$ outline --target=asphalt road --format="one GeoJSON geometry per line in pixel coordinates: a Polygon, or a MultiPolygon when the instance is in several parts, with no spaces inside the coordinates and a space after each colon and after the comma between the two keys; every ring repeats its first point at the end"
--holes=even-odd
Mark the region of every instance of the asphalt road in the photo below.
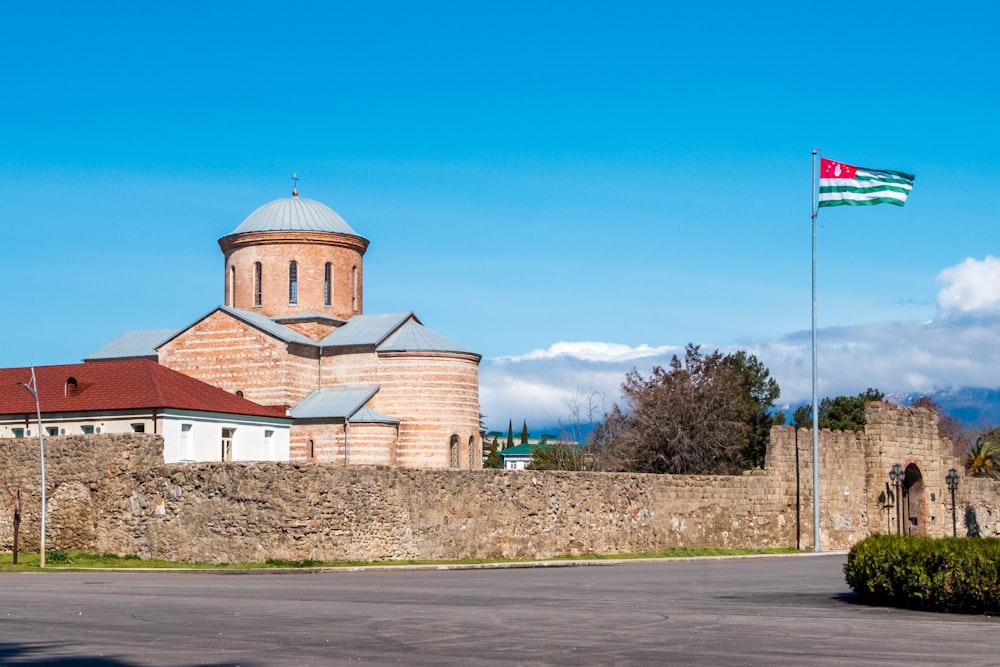
{"type": "Polygon", "coordinates": [[[933,614],[857,605],[842,576],[843,554],[731,560],[666,561],[604,566],[497,569],[245,574],[156,572],[0,574],[0,664],[117,667],[128,665],[295,665],[356,664],[463,665],[486,664],[559,665],[859,665],[1000,665],[1000,618],[933,614]]]}

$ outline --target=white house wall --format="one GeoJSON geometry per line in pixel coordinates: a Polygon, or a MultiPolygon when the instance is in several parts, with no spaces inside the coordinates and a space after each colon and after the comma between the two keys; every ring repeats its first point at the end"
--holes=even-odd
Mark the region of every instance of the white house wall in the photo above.
{"type": "Polygon", "coordinates": [[[162,415],[162,433],[164,440],[164,463],[223,461],[222,443],[223,429],[233,429],[232,444],[232,461],[289,461],[290,439],[290,422],[257,417],[188,412],[169,412],[162,415]]]}

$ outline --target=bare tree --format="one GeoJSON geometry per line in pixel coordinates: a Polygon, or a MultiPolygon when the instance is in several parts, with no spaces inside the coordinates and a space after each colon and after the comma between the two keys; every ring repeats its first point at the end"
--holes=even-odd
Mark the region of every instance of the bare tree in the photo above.
{"type": "Polygon", "coordinates": [[[725,474],[740,472],[747,467],[753,432],[753,409],[747,398],[747,384],[737,368],[717,351],[708,355],[702,354],[698,346],[688,345],[683,361],[675,355],[667,368],[655,367],[649,377],[644,377],[634,369],[627,374],[622,390],[626,404],[624,411],[617,407],[606,415],[603,426],[595,431],[592,446],[608,468],[641,472],[684,474],[702,473],[725,474]]]}
{"type": "Polygon", "coordinates": [[[927,396],[920,396],[909,405],[916,407],[932,410],[937,416],[938,436],[950,438],[953,448],[953,454],[957,457],[964,458],[969,455],[973,439],[966,428],[960,420],[947,414],[941,406],[931,398],[927,396]]]}

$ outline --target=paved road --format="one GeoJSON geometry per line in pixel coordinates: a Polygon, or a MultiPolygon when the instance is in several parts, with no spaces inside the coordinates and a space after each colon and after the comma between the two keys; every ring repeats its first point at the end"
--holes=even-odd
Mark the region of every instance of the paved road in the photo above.
{"type": "Polygon", "coordinates": [[[271,574],[173,573],[169,572],[0,574],[0,664],[117,667],[128,665],[242,665],[368,664],[453,665],[487,664],[558,665],[830,665],[862,663],[884,665],[1000,664],[1000,618],[930,614],[856,605],[843,580],[842,554],[742,560],[679,561],[603,566],[486,570],[444,570],[271,574]]]}

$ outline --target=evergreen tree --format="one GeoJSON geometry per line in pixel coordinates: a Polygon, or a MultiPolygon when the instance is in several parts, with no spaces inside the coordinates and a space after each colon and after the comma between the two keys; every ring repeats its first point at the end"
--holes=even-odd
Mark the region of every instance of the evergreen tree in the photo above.
{"type": "Polygon", "coordinates": [[[520,440],[520,444],[528,444],[529,440],[529,435],[528,428],[526,424],[526,419],[523,423],[523,425],[520,440]]]}
{"type": "Polygon", "coordinates": [[[512,427],[512,420],[509,420],[507,438],[506,443],[504,449],[509,448],[514,446],[513,432],[512,427]]]}
{"type": "Polygon", "coordinates": [[[499,452],[498,443],[495,437],[490,447],[488,455],[484,462],[483,467],[489,469],[497,469],[501,468],[501,458],[499,452]]]}

